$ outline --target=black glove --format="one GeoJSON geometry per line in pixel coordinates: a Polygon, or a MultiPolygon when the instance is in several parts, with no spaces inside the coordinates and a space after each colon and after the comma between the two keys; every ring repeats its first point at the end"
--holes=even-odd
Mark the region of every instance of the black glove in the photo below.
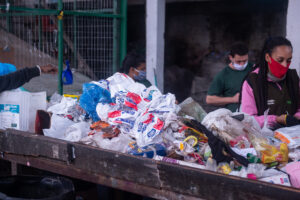
{"type": "Polygon", "coordinates": [[[287,115],[286,121],[286,125],[287,127],[292,126],[299,125],[300,123],[298,119],[290,115],[287,115]]]}

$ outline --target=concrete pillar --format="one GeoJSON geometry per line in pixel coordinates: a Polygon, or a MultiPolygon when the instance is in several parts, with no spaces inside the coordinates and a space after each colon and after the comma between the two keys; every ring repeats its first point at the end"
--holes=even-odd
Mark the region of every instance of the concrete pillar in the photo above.
{"type": "Polygon", "coordinates": [[[298,0],[289,0],[287,14],[287,26],[286,31],[287,33],[287,37],[291,42],[293,46],[293,57],[291,65],[291,68],[293,68],[297,70],[298,74],[300,74],[300,35],[299,37],[300,31],[300,12],[299,14],[300,8],[300,1],[298,0]]]}
{"type": "Polygon", "coordinates": [[[159,88],[162,93],[164,89],[164,43],[165,21],[165,0],[147,0],[146,5],[146,58],[147,74],[147,78],[151,83],[159,88]]]}

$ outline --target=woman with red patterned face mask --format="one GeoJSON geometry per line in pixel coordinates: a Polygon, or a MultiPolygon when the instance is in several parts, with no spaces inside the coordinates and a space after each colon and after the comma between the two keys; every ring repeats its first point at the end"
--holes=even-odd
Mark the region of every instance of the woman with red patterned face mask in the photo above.
{"type": "Polygon", "coordinates": [[[244,112],[254,116],[261,126],[263,126],[264,120],[264,111],[269,110],[267,118],[269,127],[273,128],[283,126],[290,126],[299,124],[300,115],[299,102],[299,78],[295,69],[289,69],[291,62],[293,49],[290,41],[283,37],[273,37],[266,40],[261,53],[260,61],[257,68],[249,74],[242,87],[241,106],[241,110],[244,112]]]}

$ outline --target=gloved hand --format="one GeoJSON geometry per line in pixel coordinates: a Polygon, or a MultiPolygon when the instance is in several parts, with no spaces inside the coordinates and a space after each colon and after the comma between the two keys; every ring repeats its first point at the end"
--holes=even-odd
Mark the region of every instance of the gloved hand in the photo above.
{"type": "Polygon", "coordinates": [[[291,126],[300,125],[300,121],[296,118],[294,116],[288,115],[287,114],[286,121],[286,125],[287,127],[291,126]]]}

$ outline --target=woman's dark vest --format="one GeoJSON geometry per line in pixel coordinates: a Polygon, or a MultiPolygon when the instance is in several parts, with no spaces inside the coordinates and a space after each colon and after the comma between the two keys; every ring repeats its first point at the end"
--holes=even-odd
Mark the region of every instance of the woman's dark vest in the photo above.
{"type": "MultiPolygon", "coordinates": [[[[283,114],[287,114],[294,115],[296,112],[298,106],[293,106],[294,103],[299,104],[299,78],[295,69],[289,69],[285,79],[277,83],[269,81],[267,81],[267,105],[269,109],[269,115],[276,115],[278,116],[283,114]],[[292,91],[296,96],[293,100],[291,95],[292,91]],[[279,84],[282,89],[280,90],[277,84],[279,84]]],[[[250,73],[247,79],[248,83],[253,90],[254,98],[255,98],[256,106],[258,110],[258,115],[263,115],[265,110],[260,109],[262,104],[262,98],[259,97],[259,88],[263,87],[258,84],[258,73],[250,73]]]]}

